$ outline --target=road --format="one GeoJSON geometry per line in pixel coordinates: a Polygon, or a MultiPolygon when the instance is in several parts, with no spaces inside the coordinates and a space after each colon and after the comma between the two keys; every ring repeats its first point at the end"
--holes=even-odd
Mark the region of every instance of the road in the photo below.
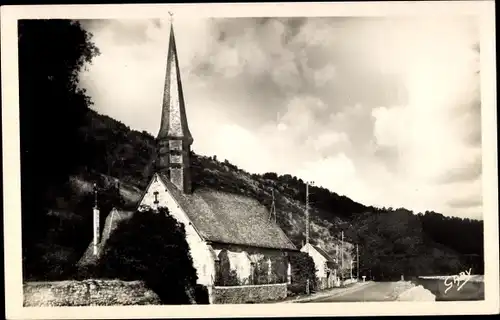
{"type": "Polygon", "coordinates": [[[349,292],[342,294],[325,297],[318,298],[308,302],[359,302],[382,301],[394,301],[394,298],[390,297],[391,294],[396,286],[397,282],[374,282],[355,289],[349,292]]]}

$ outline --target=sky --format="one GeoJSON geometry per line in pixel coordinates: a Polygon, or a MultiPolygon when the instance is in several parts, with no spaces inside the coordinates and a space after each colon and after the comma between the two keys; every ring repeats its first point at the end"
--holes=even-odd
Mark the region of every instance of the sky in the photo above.
{"type": "MultiPolygon", "coordinates": [[[[329,17],[325,18],[277,18],[173,19],[189,127],[194,139],[193,150],[199,154],[225,159],[251,173],[275,172],[279,174],[291,174],[367,205],[398,208],[403,207],[418,212],[433,210],[444,215],[482,219],[481,176],[481,136],[479,66],[479,38],[477,21],[469,17],[434,17],[412,18],[329,17]]],[[[169,20],[81,20],[85,29],[93,34],[93,41],[101,52],[80,76],[81,84],[94,102],[93,109],[116,119],[137,130],[144,130],[155,136],[159,130],[170,26],[169,20]]]]}

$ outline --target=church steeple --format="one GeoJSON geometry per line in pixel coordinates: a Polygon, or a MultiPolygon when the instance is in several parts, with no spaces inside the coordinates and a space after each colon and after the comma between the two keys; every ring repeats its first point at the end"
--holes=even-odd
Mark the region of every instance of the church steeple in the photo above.
{"type": "Polygon", "coordinates": [[[190,151],[193,140],[188,126],[180,73],[174,33],[173,25],[171,23],[169,45],[167,59],[166,75],[163,99],[162,114],[160,129],[157,138],[157,151],[156,170],[168,176],[171,182],[175,185],[182,191],[186,193],[191,192],[190,155],[190,151]]]}

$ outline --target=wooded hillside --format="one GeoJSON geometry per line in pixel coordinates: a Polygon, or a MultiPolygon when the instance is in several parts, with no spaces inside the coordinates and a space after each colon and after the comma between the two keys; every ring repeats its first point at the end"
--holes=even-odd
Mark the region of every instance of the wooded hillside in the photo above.
{"type": "MultiPolygon", "coordinates": [[[[74,263],[79,259],[91,239],[91,184],[97,182],[100,189],[100,203],[104,219],[112,206],[133,207],[152,174],[151,161],[154,150],[154,139],[150,134],[132,130],[120,122],[91,110],[91,101],[78,86],[77,72],[99,52],[91,43],[91,36],[76,25],[63,20],[41,21],[36,25],[21,21],[19,44],[21,124],[22,203],[24,279],[64,279],[71,276],[74,263]],[[57,58],[47,58],[55,52],[66,56],[57,58]]],[[[344,259],[349,262],[354,253],[354,244],[359,244],[360,260],[360,274],[379,279],[398,278],[402,275],[454,274],[473,266],[473,273],[483,273],[483,221],[446,217],[436,212],[414,213],[402,208],[378,208],[356,202],[331,190],[311,186],[311,242],[320,244],[333,256],[337,256],[341,231],[345,234],[344,259]]],[[[199,155],[193,152],[192,160],[194,187],[202,185],[255,198],[265,205],[270,207],[273,189],[276,197],[277,222],[293,242],[299,247],[304,239],[305,184],[299,177],[269,173],[259,175],[249,173],[214,155],[199,155]]]]}

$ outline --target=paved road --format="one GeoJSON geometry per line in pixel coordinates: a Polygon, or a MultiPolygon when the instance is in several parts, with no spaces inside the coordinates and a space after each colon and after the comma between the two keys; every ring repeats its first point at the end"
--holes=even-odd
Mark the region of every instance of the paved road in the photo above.
{"type": "Polygon", "coordinates": [[[357,302],[380,301],[392,301],[395,299],[389,296],[393,292],[397,282],[374,282],[369,284],[365,285],[346,293],[327,297],[319,298],[309,302],[357,302]]]}

